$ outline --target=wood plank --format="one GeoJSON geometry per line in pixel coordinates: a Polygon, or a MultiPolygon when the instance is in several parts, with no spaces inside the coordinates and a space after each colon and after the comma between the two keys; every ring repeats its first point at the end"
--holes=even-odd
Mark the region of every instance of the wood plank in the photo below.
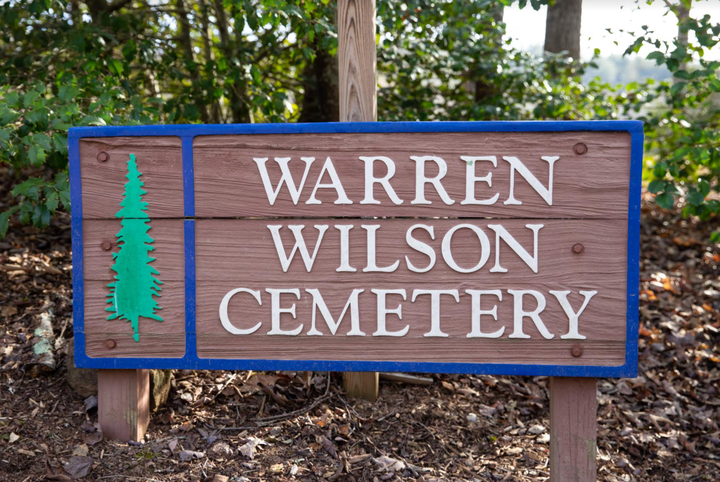
{"type": "MultiPolygon", "coordinates": [[[[339,0],[337,10],[338,35],[339,89],[340,121],[347,122],[351,121],[370,122],[377,120],[376,36],[376,0],[339,0]]],[[[348,395],[362,398],[373,401],[378,398],[379,384],[378,373],[346,373],[343,378],[344,388],[348,395]]]]}
{"type": "Polygon", "coordinates": [[[550,475],[552,481],[595,482],[597,475],[596,461],[597,445],[597,411],[596,378],[574,378],[550,377],[550,475]]]}
{"type": "Polygon", "coordinates": [[[148,203],[147,212],[151,219],[176,217],[180,218],[184,215],[183,204],[183,176],[181,142],[179,137],[109,137],[105,138],[85,138],[80,140],[80,158],[83,212],[84,219],[93,219],[102,218],[113,219],[120,208],[119,204],[123,198],[124,186],[126,182],[127,164],[130,154],[135,154],[139,171],[147,193],[142,199],[148,203]],[[98,155],[102,152],[107,153],[108,159],[103,162],[98,161],[98,155]]]}
{"type": "MultiPolygon", "coordinates": [[[[539,223],[532,220],[380,220],[326,219],[307,220],[217,220],[201,219],[196,222],[196,245],[197,277],[199,281],[228,279],[241,281],[251,276],[256,284],[287,283],[288,279],[303,281],[331,280],[337,282],[374,283],[378,282],[415,283],[419,281],[458,281],[480,280],[487,282],[497,279],[503,284],[545,279],[561,283],[582,281],[590,284],[598,277],[609,277],[608,283],[625,282],[627,222],[622,221],[600,220],[542,220],[538,235],[538,274],[514,253],[505,242],[501,242],[500,263],[509,273],[489,273],[495,264],[495,233],[487,225],[502,225],[531,255],[533,251],[533,231],[525,225],[539,223]],[[449,267],[441,254],[443,238],[454,226],[470,224],[479,228],[488,236],[490,251],[486,264],[477,272],[464,274],[456,272],[449,267]],[[284,272],[268,225],[278,225],[286,256],[292,250],[295,240],[287,225],[305,226],[302,232],[309,251],[313,251],[319,236],[318,226],[328,226],[309,274],[299,252],[284,272]],[[429,266],[429,257],[409,247],[406,240],[408,229],[418,224],[433,226],[434,239],[423,229],[414,229],[412,236],[432,247],[436,257],[435,265],[428,273],[410,272],[407,261],[419,269],[429,266]],[[368,230],[364,226],[381,226],[376,230],[375,239],[378,267],[385,267],[400,262],[396,271],[389,273],[363,272],[367,265],[368,230]],[[354,226],[349,231],[349,265],[357,272],[339,272],[342,231],[334,225],[354,226]],[[572,247],[580,243],[584,250],[581,254],[574,253],[572,247]]],[[[460,267],[470,269],[480,261],[481,246],[477,236],[467,227],[453,233],[451,246],[453,259],[460,267]]]]}
{"type": "Polygon", "coordinates": [[[150,420],[149,397],[150,393],[149,380],[149,369],[139,370],[98,370],[98,415],[104,438],[126,442],[131,441],[140,442],[144,436],[150,420]]]}
{"type": "Polygon", "coordinates": [[[377,120],[376,63],[376,30],[375,26],[376,10],[376,0],[339,0],[337,8],[338,42],[340,118],[341,122],[368,122],[377,120]]]}
{"type": "MultiPolygon", "coordinates": [[[[467,133],[335,134],[200,136],[194,142],[196,209],[198,217],[323,217],[332,209],[333,216],[376,217],[502,217],[627,219],[630,158],[630,135],[626,133],[600,132],[558,132],[552,133],[467,133]],[[282,174],[273,157],[290,157],[289,169],[298,185],[306,168],[300,157],[312,157],[316,159],[309,169],[306,183],[296,206],[284,185],[274,204],[269,203],[255,158],[270,158],[266,164],[272,185],[276,186],[282,174]],[[433,204],[412,204],[416,195],[416,163],[409,157],[433,155],[445,159],[448,171],[441,184],[454,204],[446,205],[433,185],[426,185],[425,198],[433,204]],[[374,186],[374,198],[382,204],[361,204],[365,196],[365,164],[359,156],[387,156],[395,162],[396,172],[390,182],[402,204],[396,206],[379,183],[374,186]],[[514,196],[522,205],[504,204],[509,198],[511,166],[502,156],[515,156],[523,162],[543,186],[548,187],[549,167],[540,156],[560,156],[554,164],[552,207],[520,175],[516,174],[514,196]],[[484,176],[492,172],[492,187],[480,181],[475,184],[476,200],[487,200],[498,194],[497,202],[490,205],[461,204],[466,194],[466,163],[460,156],[496,156],[497,168],[487,161],[476,161],[476,176],[484,176]],[[348,198],[354,204],[332,204],[339,198],[335,189],[318,189],[316,197],[322,204],[307,204],[325,162],[330,157],[348,198]],[[572,148],[579,143],[587,144],[587,153],[578,156],[572,148]]],[[[438,175],[438,167],[432,162],[427,162],[426,176],[431,177],[438,175]]],[[[388,173],[382,162],[375,165],[377,177],[388,173]]],[[[322,182],[330,183],[326,173],[322,182]]]]}
{"type": "Polygon", "coordinates": [[[130,323],[121,319],[107,320],[106,296],[109,292],[107,281],[89,281],[85,283],[85,293],[84,300],[85,308],[84,331],[87,343],[86,352],[90,357],[122,357],[139,356],[182,357],[185,351],[185,290],[183,281],[167,281],[162,286],[161,296],[157,298],[161,308],[158,314],[163,318],[163,322],[141,318],[139,324],[139,342],[135,342],[132,338],[133,331],[130,323]],[[116,347],[109,349],[104,344],[106,340],[114,340],[116,347]]]}
{"type": "MultiPolygon", "coordinates": [[[[429,258],[406,247],[404,232],[418,220],[341,220],[345,224],[356,224],[361,236],[350,237],[350,264],[358,271],[338,274],[340,230],[328,229],[309,274],[300,260],[292,261],[286,274],[282,269],[265,220],[197,220],[196,231],[198,353],[204,358],[264,358],[268,352],[281,359],[364,360],[446,362],[523,363],[615,366],[624,363],[626,310],[625,237],[627,228],[625,222],[605,220],[545,220],[539,240],[539,273],[534,273],[507,245],[501,244],[501,264],[508,273],[489,273],[494,261],[494,241],[488,264],[475,273],[461,274],[449,268],[439,255],[442,236],[452,227],[465,221],[434,220],[435,241],[423,238],[437,251],[438,262],[430,272],[418,274],[408,270],[403,255],[418,267],[425,267],[429,258]],[[497,306],[499,322],[486,315],[483,319],[483,332],[492,332],[505,327],[502,339],[466,338],[471,330],[472,308],[468,289],[499,289],[537,290],[546,297],[547,306],[541,318],[554,339],[545,341],[532,321],[525,319],[524,330],[533,340],[506,338],[513,330],[514,297],[504,290],[502,302],[493,297],[483,301],[483,310],[497,306]],[[421,295],[413,302],[394,295],[389,298],[388,308],[403,304],[402,322],[394,314],[388,317],[388,330],[398,330],[409,324],[409,331],[402,339],[370,336],[376,331],[376,297],[370,289],[405,289],[409,298],[415,289],[458,289],[459,303],[445,295],[441,300],[441,329],[449,338],[424,337],[430,330],[431,297],[421,295]],[[325,336],[309,336],[313,309],[312,296],[303,290],[318,289],[334,318],[340,315],[353,289],[365,289],[359,296],[360,329],[369,336],[345,336],[350,328],[348,318],[334,337],[318,314],[318,328],[325,336]],[[284,295],[282,307],[296,306],[296,320],[284,314],[281,322],[287,331],[303,324],[301,336],[269,336],[271,305],[267,288],[299,288],[301,299],[284,295]],[[568,332],[568,319],[557,300],[549,294],[549,290],[571,290],[570,303],[577,311],[583,300],[579,290],[598,290],[582,314],[580,332],[587,340],[560,340],[560,336],[568,332]],[[227,315],[238,327],[247,328],[262,320],[263,327],[251,335],[230,335],[221,325],[218,309],[224,296],[232,290],[241,287],[261,291],[262,307],[247,294],[232,297],[227,315]],[[367,238],[359,225],[367,222],[380,225],[377,238],[378,265],[383,266],[402,260],[396,273],[365,273],[367,238]],[[570,353],[577,344],[585,350],[579,358],[570,353]],[[581,254],[574,253],[572,247],[579,242],[585,247],[581,254]]],[[[458,265],[467,267],[478,263],[479,242],[469,230],[460,230],[451,245],[458,265]]],[[[531,252],[533,237],[524,220],[502,220],[502,225],[531,252]]],[[[483,230],[496,221],[472,221],[483,230]]],[[[526,311],[536,308],[534,299],[526,296],[526,311]]],[[[292,238],[283,233],[286,253],[290,251],[292,238]]],[[[312,248],[318,236],[308,233],[307,244],[312,248]]],[[[313,226],[338,220],[311,220],[313,226]]],[[[298,221],[282,221],[276,223],[284,226],[298,221]]]]}

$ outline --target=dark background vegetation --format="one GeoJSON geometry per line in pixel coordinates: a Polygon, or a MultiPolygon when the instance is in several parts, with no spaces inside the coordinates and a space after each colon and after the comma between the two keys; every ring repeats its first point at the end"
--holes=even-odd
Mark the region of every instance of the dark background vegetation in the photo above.
{"type": "MultiPolygon", "coordinates": [[[[11,204],[0,207],[0,236],[5,236],[10,216],[43,228],[58,209],[70,210],[67,175],[67,131],[70,126],[175,123],[320,122],[338,121],[335,2],[327,0],[175,0],[152,2],[141,0],[11,0],[0,3],[0,160],[10,166],[13,187],[11,204]]],[[[668,208],[681,199],[684,213],[706,219],[720,211],[717,195],[720,163],[719,62],[704,59],[704,54],[717,47],[720,25],[707,16],[693,17],[692,0],[667,0],[663,3],[679,25],[674,42],[657,41],[650,25],[638,29],[626,55],[650,46],[648,58],[664,69],[664,80],[648,79],[614,86],[591,76],[597,73],[595,61],[608,65],[606,58],[586,63],[579,62],[581,0],[517,0],[524,9],[550,3],[543,56],[516,50],[504,36],[503,10],[514,0],[479,0],[468,2],[378,0],[378,120],[402,120],[639,119],[646,122],[646,178],[659,206],[668,208]]],[[[628,58],[619,68],[639,68],[628,58]]]]}

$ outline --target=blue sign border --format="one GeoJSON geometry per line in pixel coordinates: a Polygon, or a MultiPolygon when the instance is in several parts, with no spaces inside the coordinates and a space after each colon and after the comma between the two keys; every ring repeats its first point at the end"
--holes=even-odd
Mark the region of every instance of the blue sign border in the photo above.
{"type": "Polygon", "coordinates": [[[640,203],[643,148],[643,124],[639,121],[492,121],[488,122],[400,122],[292,124],[183,125],[80,127],[69,129],[69,164],[72,211],[72,240],[73,262],[75,361],[77,367],[104,369],[133,369],[144,368],[167,369],[347,371],[388,371],[540,376],[594,377],[637,377],[638,351],[638,321],[640,203]],[[584,131],[627,132],[631,135],[631,157],[628,208],[626,359],[622,366],[517,365],[513,364],[303,360],[240,360],[199,358],[197,354],[195,327],[195,220],[194,196],[193,137],[204,135],[346,133],[491,132],[579,132],[584,131]],[[182,358],[106,358],[87,357],[84,331],[83,238],[82,224],[83,214],[79,149],[79,142],[83,137],[176,136],[181,138],[184,183],[185,247],[186,352],[182,358]]]}

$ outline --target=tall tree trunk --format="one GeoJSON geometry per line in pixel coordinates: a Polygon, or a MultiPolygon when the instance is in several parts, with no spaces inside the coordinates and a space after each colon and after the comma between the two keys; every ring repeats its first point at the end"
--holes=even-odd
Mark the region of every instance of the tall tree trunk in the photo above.
{"type": "Polygon", "coordinates": [[[565,56],[572,58],[574,60],[580,60],[580,39],[582,8],[582,0],[555,0],[553,5],[548,6],[546,21],[546,31],[544,48],[545,52],[556,53],[565,52],[565,56]]]}
{"type": "MultiPolygon", "coordinates": [[[[495,91],[492,85],[487,82],[486,80],[481,78],[475,81],[474,90],[475,98],[475,102],[480,105],[484,103],[486,99],[495,95],[495,91]]],[[[504,28],[499,24],[503,24],[505,4],[499,1],[496,5],[491,8],[490,13],[494,21],[496,27],[497,33],[501,38],[504,33],[504,28]]]]}
{"type": "Polygon", "coordinates": [[[338,66],[337,60],[326,51],[317,49],[317,42],[313,42],[316,49],[316,55],[313,62],[307,62],[302,74],[303,95],[299,122],[339,122],[339,99],[338,66]]]}
{"type": "MultiPolygon", "coordinates": [[[[688,30],[683,28],[683,23],[688,19],[690,14],[691,2],[686,3],[682,0],[680,0],[672,9],[678,20],[678,32],[676,40],[677,47],[686,49],[688,44],[688,30]]],[[[680,67],[682,70],[686,70],[687,62],[683,61],[680,67]]],[[[681,79],[674,78],[674,82],[677,82],[681,79]]]]}
{"type": "MultiPolygon", "coordinates": [[[[234,123],[247,123],[251,121],[251,116],[246,99],[245,80],[236,78],[230,87],[229,99],[231,116],[234,123]]],[[[223,6],[223,0],[214,0],[214,5],[217,18],[217,26],[220,37],[220,49],[228,65],[234,65],[233,59],[237,56],[230,44],[230,36],[227,15],[223,6]]],[[[237,32],[239,38],[242,32],[237,32]]]]}
{"type": "Polygon", "coordinates": [[[177,15],[179,26],[179,39],[184,55],[187,68],[191,79],[196,105],[200,112],[202,123],[208,123],[209,117],[206,103],[200,94],[202,90],[201,85],[201,77],[194,56],[191,35],[191,26],[184,0],[176,0],[177,15]]]}

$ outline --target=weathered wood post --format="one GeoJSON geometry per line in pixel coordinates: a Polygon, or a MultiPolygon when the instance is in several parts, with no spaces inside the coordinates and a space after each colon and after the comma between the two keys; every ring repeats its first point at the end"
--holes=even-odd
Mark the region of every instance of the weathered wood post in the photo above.
{"type": "Polygon", "coordinates": [[[98,410],[99,422],[105,438],[122,441],[140,441],[144,436],[149,424],[150,416],[149,401],[150,393],[149,370],[145,369],[110,370],[102,369],[98,371],[98,410]]]}
{"type": "Polygon", "coordinates": [[[597,476],[596,463],[597,441],[597,413],[596,378],[550,377],[550,473],[552,482],[594,482],[597,476]]]}
{"type": "MultiPolygon", "coordinates": [[[[337,8],[339,80],[340,114],[340,122],[373,122],[377,120],[375,19],[376,21],[376,0],[339,0],[337,8]]],[[[379,387],[379,376],[377,372],[345,372],[344,377],[344,387],[348,395],[373,401],[377,399],[379,387]]]]}

